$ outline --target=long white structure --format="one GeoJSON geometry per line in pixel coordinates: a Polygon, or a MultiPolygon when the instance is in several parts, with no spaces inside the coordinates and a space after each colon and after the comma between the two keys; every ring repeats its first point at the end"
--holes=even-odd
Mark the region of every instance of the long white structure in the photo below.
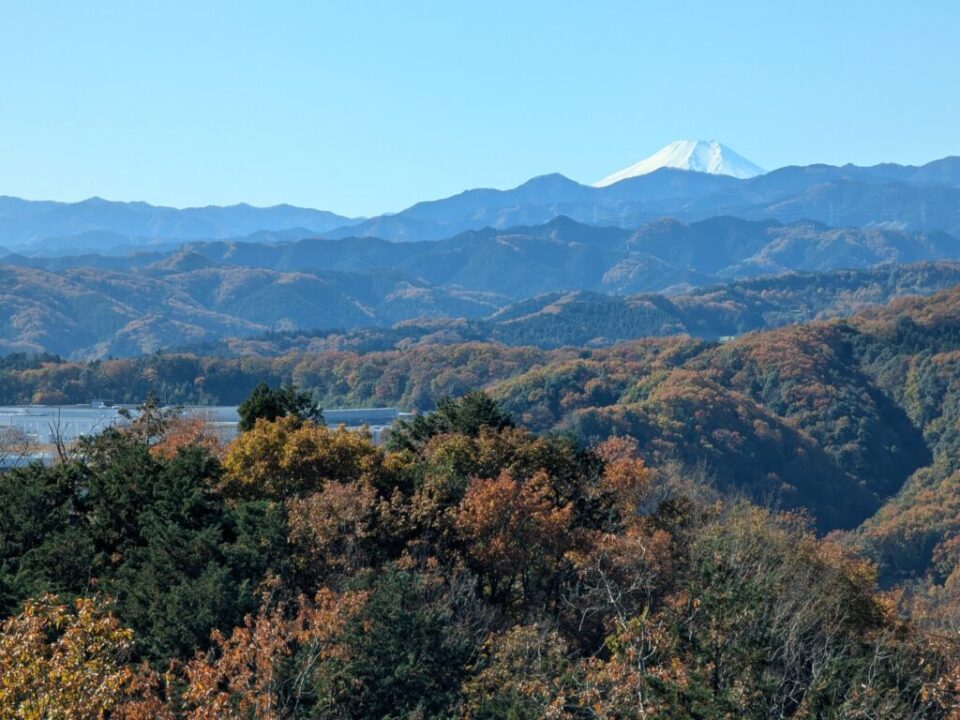
{"type": "MultiPolygon", "coordinates": [[[[0,428],[11,428],[22,432],[31,442],[43,445],[53,444],[58,436],[65,442],[70,443],[82,437],[97,434],[109,427],[126,425],[130,422],[124,411],[135,415],[137,411],[134,406],[108,406],[95,402],[88,405],[52,406],[0,406],[0,428]]],[[[364,427],[368,428],[376,443],[381,440],[384,432],[400,418],[408,415],[393,408],[324,409],[323,416],[327,425],[333,427],[343,425],[352,431],[364,427]]],[[[187,406],[182,409],[184,414],[200,416],[219,429],[225,440],[236,436],[239,417],[236,406],[187,406]]]]}
{"type": "Polygon", "coordinates": [[[120,426],[129,422],[121,413],[121,407],[107,407],[96,403],[84,406],[0,406],[0,428],[11,428],[22,432],[33,442],[43,444],[53,444],[58,436],[68,443],[84,436],[96,434],[111,426],[120,426]]]}

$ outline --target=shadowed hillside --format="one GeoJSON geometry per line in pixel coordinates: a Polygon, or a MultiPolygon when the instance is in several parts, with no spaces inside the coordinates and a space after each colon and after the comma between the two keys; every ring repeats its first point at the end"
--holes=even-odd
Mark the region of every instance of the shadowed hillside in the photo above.
{"type": "Polygon", "coordinates": [[[548,347],[569,344],[599,346],[639,337],[683,333],[712,339],[796,321],[841,314],[906,293],[925,293],[953,284],[959,279],[955,266],[944,263],[898,269],[890,263],[960,256],[960,247],[951,236],[884,230],[835,229],[811,224],[785,225],[720,218],[689,225],[664,219],[633,231],[585,226],[561,217],[544,226],[478,231],[437,243],[394,243],[368,238],[287,243],[203,243],[176,252],[44,258],[7,255],[0,264],[4,285],[0,293],[0,349],[7,351],[47,351],[75,357],[107,357],[290,331],[351,333],[363,328],[376,328],[384,340],[486,340],[548,347]],[[827,271],[836,267],[877,268],[869,271],[747,280],[760,273],[827,271]]]}

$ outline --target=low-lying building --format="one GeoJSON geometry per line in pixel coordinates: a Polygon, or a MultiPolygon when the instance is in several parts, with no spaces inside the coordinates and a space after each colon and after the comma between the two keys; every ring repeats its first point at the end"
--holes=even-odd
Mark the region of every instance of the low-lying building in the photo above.
{"type": "Polygon", "coordinates": [[[0,406],[0,430],[6,429],[21,433],[32,442],[43,445],[55,444],[58,437],[68,444],[82,437],[99,433],[111,426],[119,426],[129,423],[129,419],[122,412],[126,406],[106,406],[99,402],[88,405],[54,406],[0,406]]]}
{"type": "MultiPolygon", "coordinates": [[[[0,406],[0,431],[6,430],[21,434],[35,445],[55,445],[58,439],[69,444],[84,436],[95,435],[110,427],[128,426],[131,417],[136,415],[137,409],[132,406],[109,406],[101,402],[95,402],[88,405],[54,406],[0,406]]],[[[399,419],[409,415],[392,408],[324,409],[323,416],[327,426],[336,427],[342,425],[349,430],[368,429],[375,442],[381,442],[386,431],[399,419]]],[[[218,429],[225,440],[236,436],[239,417],[237,406],[188,406],[181,409],[184,414],[201,417],[218,429]]]]}
{"type": "MultiPolygon", "coordinates": [[[[323,409],[324,423],[330,427],[338,427],[342,425],[349,430],[358,430],[365,428],[370,432],[375,443],[380,443],[384,440],[386,431],[400,419],[411,416],[411,413],[403,413],[395,408],[373,408],[323,409]]],[[[237,406],[193,406],[183,408],[184,414],[201,417],[211,425],[219,430],[222,438],[229,440],[236,436],[240,418],[237,406]]]]}

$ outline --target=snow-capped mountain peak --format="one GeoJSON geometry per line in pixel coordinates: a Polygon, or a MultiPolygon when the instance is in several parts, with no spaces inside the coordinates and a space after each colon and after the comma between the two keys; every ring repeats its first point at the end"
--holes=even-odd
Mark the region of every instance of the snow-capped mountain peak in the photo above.
{"type": "Polygon", "coordinates": [[[763,169],[715,140],[708,141],[696,140],[681,140],[670,143],[652,155],[595,183],[594,187],[604,187],[628,178],[646,174],[665,167],[706,173],[727,175],[739,178],[748,178],[765,173],[763,169]]]}

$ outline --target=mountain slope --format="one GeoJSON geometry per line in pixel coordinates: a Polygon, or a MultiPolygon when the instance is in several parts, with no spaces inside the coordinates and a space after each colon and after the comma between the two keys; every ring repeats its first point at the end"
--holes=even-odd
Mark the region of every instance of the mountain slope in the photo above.
{"type": "Polygon", "coordinates": [[[493,293],[519,300],[544,292],[587,290],[628,294],[707,285],[735,278],[792,271],[817,271],[943,259],[960,259],[960,241],[941,232],[919,233],[893,229],[833,228],[810,222],[747,221],[727,216],[689,223],[669,219],[647,222],[634,231],[611,227],[594,227],[560,217],[542,225],[468,231],[447,240],[415,243],[393,242],[367,237],[275,243],[221,242],[192,244],[176,253],[135,253],[122,258],[93,256],[46,258],[11,255],[4,258],[5,264],[55,270],[83,267],[130,270],[172,260],[180,252],[203,257],[212,265],[261,267],[284,272],[328,270],[358,274],[386,271],[401,271],[428,285],[493,293]]]}
{"type": "MultiPolygon", "coordinates": [[[[603,346],[640,337],[685,334],[712,339],[809,319],[849,314],[860,308],[906,294],[925,294],[960,283],[960,263],[939,262],[907,266],[886,265],[870,270],[798,274],[750,279],[667,296],[648,293],[626,296],[584,291],[553,291],[511,304],[508,296],[452,285],[436,285],[397,270],[369,270],[361,274],[330,270],[287,270],[218,264],[201,254],[187,250],[130,270],[83,267],[53,271],[0,264],[0,351],[47,351],[78,357],[131,355],[168,347],[203,346],[210,352],[279,354],[288,350],[357,347],[376,349],[431,342],[447,343],[480,340],[551,347],[566,345],[603,346]]],[[[500,239],[508,250],[516,240],[500,239]]],[[[568,278],[567,269],[553,269],[568,278]]]]}
{"type": "MultiPolygon", "coordinates": [[[[245,355],[241,358],[201,357],[189,354],[162,354],[90,364],[57,362],[50,358],[14,358],[0,365],[0,402],[81,402],[97,396],[138,403],[152,390],[174,402],[236,403],[262,378],[276,384],[295,380],[328,406],[395,404],[427,410],[442,395],[486,386],[524,426],[571,431],[586,441],[615,434],[633,437],[647,460],[674,463],[687,471],[780,508],[803,508],[813,513],[820,531],[861,526],[846,537],[878,562],[881,584],[915,580],[901,599],[936,602],[940,596],[954,597],[960,570],[960,288],[955,287],[925,298],[903,298],[885,307],[864,310],[847,320],[821,321],[748,334],[720,344],[680,337],[651,339],[601,349],[567,348],[548,351],[483,343],[407,345],[381,352],[356,352],[357,348],[323,352],[287,352],[275,359],[245,355]]],[[[902,292],[919,283],[955,278],[956,266],[936,265],[746,281],[732,287],[707,289],[687,301],[715,312],[732,300],[787,309],[794,284],[798,310],[818,301],[819,289],[832,289],[834,308],[902,292]],[[855,278],[864,273],[874,279],[861,294],[855,278]]],[[[550,315],[563,317],[566,306],[600,299],[562,296],[531,301],[497,313],[502,325],[550,315]]],[[[63,282],[66,302],[49,310],[56,315],[78,298],[94,311],[93,300],[83,296],[79,275],[63,282]]],[[[121,299],[124,307],[153,287],[146,281],[121,299]]],[[[2,270],[3,287],[17,286],[18,276],[2,270]]],[[[17,294],[29,299],[29,286],[17,294]]]]}
{"type": "MultiPolygon", "coordinates": [[[[852,527],[875,513],[889,497],[899,497],[901,512],[879,524],[869,541],[887,572],[923,571],[930,563],[932,548],[960,527],[949,490],[956,471],[957,354],[960,350],[960,290],[955,288],[924,299],[909,299],[841,321],[814,322],[747,334],[722,344],[680,337],[649,339],[602,349],[570,348],[547,351],[485,343],[403,345],[381,352],[348,348],[324,352],[285,352],[275,359],[245,355],[236,359],[182,354],[163,354],[92,365],[56,363],[24,370],[0,370],[0,401],[55,396],[68,403],[101,396],[118,400],[144,395],[151,388],[176,401],[237,402],[260,378],[275,383],[295,380],[327,404],[395,404],[426,409],[441,395],[486,385],[518,422],[535,429],[567,430],[588,441],[614,434],[635,437],[644,456],[658,466],[670,461],[779,508],[808,508],[821,530],[852,527]],[[915,532],[919,516],[939,519],[928,537],[915,532]]],[[[534,315],[562,314],[567,298],[502,312],[503,324],[534,315]]],[[[906,278],[889,275],[883,287],[894,288],[906,278]]],[[[769,294],[756,287],[753,297],[759,303],[769,294]]],[[[798,278],[812,293],[819,283],[798,278]]]]}
{"type": "Polygon", "coordinates": [[[56,273],[36,269],[0,265],[0,352],[48,350],[65,356],[102,357],[137,354],[185,344],[208,342],[225,337],[258,335],[273,330],[324,327],[328,328],[388,325],[413,316],[446,316],[483,317],[506,302],[492,295],[427,287],[411,278],[396,273],[356,277],[341,273],[289,273],[261,268],[205,267],[199,262],[184,270],[161,265],[139,271],[119,272],[86,268],[71,269],[56,273]]]}
{"type": "Polygon", "coordinates": [[[629,178],[645,175],[662,168],[669,168],[741,178],[750,178],[765,173],[763,169],[715,140],[708,141],[680,140],[669,144],[650,156],[595,183],[594,187],[602,188],[629,178]]]}

